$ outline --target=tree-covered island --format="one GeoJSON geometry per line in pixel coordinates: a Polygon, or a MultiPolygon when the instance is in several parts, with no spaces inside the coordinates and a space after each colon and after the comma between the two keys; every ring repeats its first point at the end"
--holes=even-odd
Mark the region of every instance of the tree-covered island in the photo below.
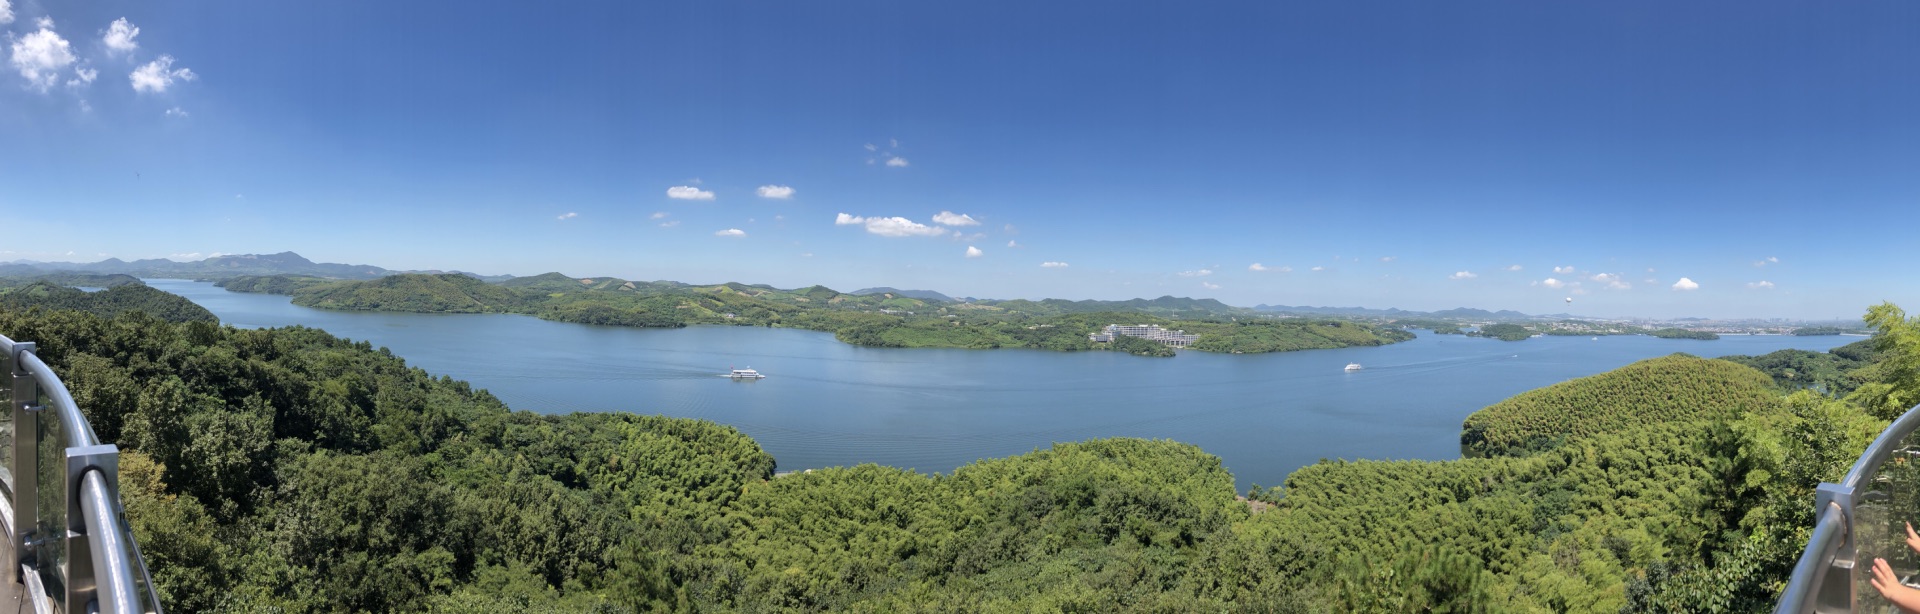
{"type": "Polygon", "coordinates": [[[870,347],[1023,348],[1071,351],[1106,349],[1153,356],[1171,356],[1172,348],[1132,337],[1099,343],[1088,338],[1109,324],[1149,324],[1200,335],[1192,350],[1252,353],[1380,345],[1411,339],[1414,335],[1398,328],[1343,320],[1284,318],[1237,310],[1213,300],[1168,297],[1122,301],[943,301],[884,292],[862,295],[842,293],[820,286],[789,290],[735,283],[699,287],[675,282],[638,282],[612,278],[577,278],[551,273],[491,283],[462,274],[402,274],[361,281],[291,276],[245,276],[223,279],[216,284],[231,291],[288,294],[296,305],[327,309],[445,313],[516,313],[564,322],[643,327],[676,327],[699,324],[790,327],[831,332],[843,342],[870,347]]]}

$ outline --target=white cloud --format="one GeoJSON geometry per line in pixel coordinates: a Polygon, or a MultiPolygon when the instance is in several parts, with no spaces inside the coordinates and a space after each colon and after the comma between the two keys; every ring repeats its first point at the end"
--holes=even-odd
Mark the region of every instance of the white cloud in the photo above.
{"type": "Polygon", "coordinates": [[[648,218],[652,220],[657,220],[666,218],[670,216],[670,214],[666,212],[655,212],[648,218]]]}
{"type": "Polygon", "coordinates": [[[1554,278],[1548,278],[1540,282],[1540,284],[1550,288],[1562,288],[1566,283],[1554,278]]]}
{"type": "Polygon", "coordinates": [[[904,158],[896,156],[888,158],[885,163],[886,166],[891,167],[906,167],[910,165],[909,161],[904,158]]]}
{"type": "Polygon", "coordinates": [[[876,152],[879,148],[874,144],[868,143],[864,145],[865,149],[870,152],[876,152]]]}
{"type": "MultiPolygon", "coordinates": [[[[202,253],[196,252],[190,253],[178,253],[169,255],[167,258],[178,261],[197,261],[205,258],[202,253]]],[[[72,255],[71,251],[66,255],[72,255]]]]}
{"type": "Polygon", "coordinates": [[[1477,277],[1477,274],[1467,271],[1458,271],[1449,276],[1448,279],[1453,280],[1459,280],[1472,279],[1477,277]]]}
{"type": "Polygon", "coordinates": [[[670,199],[711,201],[715,199],[715,192],[700,189],[692,186],[675,186],[667,189],[666,194],[670,199]]]}
{"type": "Polygon", "coordinates": [[[1269,268],[1260,263],[1256,262],[1249,265],[1248,270],[1250,271],[1259,272],[1268,271],[1269,268]]]}
{"type": "Polygon", "coordinates": [[[1557,266],[1552,269],[1557,274],[1570,274],[1575,272],[1575,268],[1569,265],[1567,266],[1557,266]]]}
{"type": "Polygon", "coordinates": [[[1752,265],[1756,267],[1764,267],[1770,264],[1777,264],[1780,260],[1776,257],[1768,257],[1768,258],[1756,261],[1752,265]]]}
{"type": "Polygon", "coordinates": [[[1214,284],[1208,282],[1202,281],[1200,285],[1205,289],[1214,290],[1220,289],[1222,287],[1220,285],[1214,284]]]}
{"type": "Polygon", "coordinates": [[[74,78],[67,81],[66,85],[70,87],[79,87],[90,85],[98,76],[98,70],[83,65],[75,68],[74,73],[74,78]]]}
{"type": "Polygon", "coordinates": [[[0,0],[0,25],[8,24],[14,21],[14,15],[11,9],[9,0],[0,0]]]}
{"type": "Polygon", "coordinates": [[[899,144],[897,139],[889,139],[890,147],[895,149],[899,148],[899,144]]]}
{"type": "Polygon", "coordinates": [[[1324,266],[1314,266],[1309,270],[1316,272],[1320,272],[1326,270],[1324,266]]]}
{"type": "Polygon", "coordinates": [[[890,237],[925,236],[944,236],[948,231],[940,227],[921,224],[902,217],[865,217],[839,213],[836,218],[835,225],[863,225],[869,233],[890,237]]]}
{"type": "Polygon", "coordinates": [[[1039,265],[1044,268],[1066,268],[1070,265],[1066,262],[1054,261],[1050,261],[1044,262],[1039,265]]]}
{"type": "Polygon", "coordinates": [[[1630,283],[1624,281],[1623,276],[1619,274],[1600,273],[1594,275],[1589,278],[1593,281],[1606,284],[1606,288],[1617,290],[1624,290],[1632,288],[1630,283]]]}
{"type": "Polygon", "coordinates": [[[1397,258],[1393,256],[1386,256],[1379,259],[1382,263],[1386,262],[1394,262],[1397,258]]]}
{"type": "Polygon", "coordinates": [[[57,82],[61,71],[76,61],[69,42],[50,29],[50,23],[37,31],[15,39],[11,46],[11,64],[28,83],[30,88],[45,92],[57,82]]]}
{"type": "Polygon", "coordinates": [[[188,68],[171,69],[174,59],[169,55],[162,55],[154,61],[140,67],[129,75],[133,89],[137,92],[163,93],[176,81],[194,81],[198,76],[188,68]]]}
{"type": "Polygon", "coordinates": [[[714,235],[720,237],[741,237],[746,236],[746,232],[739,229],[731,228],[715,232],[714,235]]]}
{"type": "Polygon", "coordinates": [[[975,226],[981,223],[968,215],[962,214],[956,214],[952,212],[943,210],[932,218],[936,223],[952,226],[975,226]]]}
{"type": "Polygon", "coordinates": [[[1769,290],[1774,288],[1775,286],[1772,282],[1763,280],[1757,282],[1753,282],[1746,284],[1749,289],[1762,289],[1769,290]]]}
{"type": "Polygon", "coordinates": [[[1183,271],[1177,274],[1184,277],[1202,277],[1211,275],[1213,271],[1209,269],[1198,269],[1200,270],[1183,271]]]}
{"type": "Polygon", "coordinates": [[[189,113],[178,107],[173,107],[166,110],[164,114],[168,117],[185,118],[189,116],[189,113]]]}
{"type": "Polygon", "coordinates": [[[1672,289],[1676,291],[1690,291],[1699,289],[1699,284],[1683,276],[1679,281],[1672,285],[1672,289]]]}
{"type": "Polygon", "coordinates": [[[780,185],[765,185],[758,188],[757,193],[760,197],[772,199],[790,199],[796,191],[792,187],[780,185]]]}
{"type": "Polygon", "coordinates": [[[1009,240],[1007,244],[1007,248],[1016,248],[1020,247],[1015,240],[1009,240]]]}
{"type": "Polygon", "coordinates": [[[983,255],[983,251],[973,246],[969,246],[965,253],[965,257],[970,258],[978,258],[983,255]]]}
{"type": "Polygon", "coordinates": [[[672,228],[677,227],[681,222],[677,220],[666,221],[658,225],[663,228],[672,228]]]}
{"type": "Polygon", "coordinates": [[[1511,271],[1519,271],[1524,270],[1522,266],[1518,264],[1508,266],[1506,270],[1511,271]]]}
{"type": "Polygon", "coordinates": [[[134,40],[140,33],[140,29],[129,22],[123,17],[112,22],[103,37],[103,43],[108,49],[110,53],[129,53],[138,47],[138,43],[134,40]]]}
{"type": "Polygon", "coordinates": [[[569,212],[558,216],[557,217],[558,220],[567,220],[575,218],[578,216],[577,212],[569,212]]]}
{"type": "Polygon", "coordinates": [[[54,28],[54,21],[49,17],[42,17],[35,20],[35,27],[45,29],[50,29],[54,28]]]}

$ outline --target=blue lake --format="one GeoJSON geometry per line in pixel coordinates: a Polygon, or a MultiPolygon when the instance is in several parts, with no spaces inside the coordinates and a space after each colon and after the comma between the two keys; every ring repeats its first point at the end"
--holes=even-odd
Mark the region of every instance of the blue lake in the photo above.
{"type": "Polygon", "coordinates": [[[1292,471],[1321,459],[1457,459],[1461,421],[1473,411],[1524,391],[1678,351],[1710,357],[1797,348],[1820,351],[1860,339],[1856,337],[1730,336],[1714,341],[1621,337],[1539,337],[1519,342],[1425,334],[1412,341],[1380,347],[1247,355],[1184,352],[1173,358],[1146,358],[1108,352],[860,348],[840,343],[826,332],[722,326],[656,330],[555,323],[527,316],[336,312],[293,306],[285,296],[231,293],[200,281],[148,280],[152,286],[187,297],[218,315],[225,324],[242,327],[309,326],[388,348],[411,364],[488,389],[515,409],[547,413],[622,411],[706,419],[740,428],[775,456],[781,470],[874,463],[943,473],[978,459],[1020,454],[1058,442],[1122,436],[1190,442],[1221,458],[1244,490],[1252,484],[1277,485],[1292,471]],[[733,366],[756,368],[769,378],[738,383],[721,376],[733,366]],[[1366,366],[1358,372],[1342,370],[1351,361],[1366,366]]]}

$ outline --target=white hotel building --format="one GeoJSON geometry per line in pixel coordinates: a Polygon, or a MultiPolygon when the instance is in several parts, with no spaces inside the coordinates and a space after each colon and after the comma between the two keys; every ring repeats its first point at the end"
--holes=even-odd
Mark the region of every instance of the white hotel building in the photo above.
{"type": "Polygon", "coordinates": [[[1117,335],[1141,338],[1162,343],[1174,347],[1184,348],[1198,340],[1199,335],[1185,334],[1183,330],[1169,331],[1157,325],[1115,325],[1107,325],[1101,333],[1089,334],[1089,340],[1096,342],[1109,342],[1117,335]]]}

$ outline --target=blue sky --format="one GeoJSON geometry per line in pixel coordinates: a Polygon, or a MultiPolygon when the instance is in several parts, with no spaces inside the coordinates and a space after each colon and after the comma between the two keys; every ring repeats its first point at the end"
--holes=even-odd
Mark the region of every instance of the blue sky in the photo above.
{"type": "Polygon", "coordinates": [[[515,3],[8,2],[0,13],[0,260],[94,260],[296,251],[315,260],[528,275],[547,271],[682,281],[925,288],[984,298],[1210,296],[1232,304],[1349,305],[1434,309],[1462,306],[1603,315],[1852,318],[1883,299],[1920,309],[1912,268],[1920,181],[1920,5],[1905,3],[1696,2],[1203,3],[627,2],[554,7],[515,3]]]}

